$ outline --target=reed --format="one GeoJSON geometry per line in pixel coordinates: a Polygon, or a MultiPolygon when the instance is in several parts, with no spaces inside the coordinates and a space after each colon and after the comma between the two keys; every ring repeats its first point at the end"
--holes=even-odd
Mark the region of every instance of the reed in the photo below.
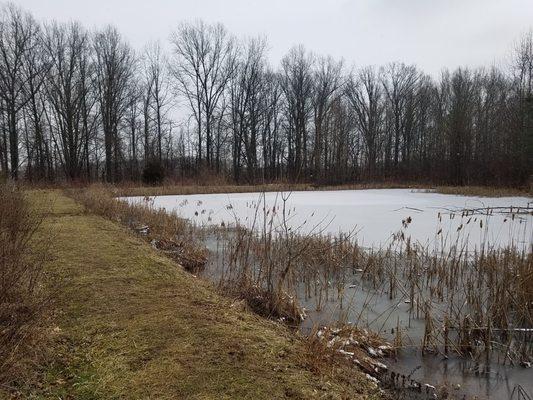
{"type": "MultiPolygon", "coordinates": [[[[513,245],[500,249],[492,247],[490,243],[473,252],[468,250],[460,228],[454,238],[448,237],[440,243],[452,243],[449,247],[431,248],[410,241],[405,229],[397,233],[388,245],[380,249],[362,249],[351,235],[334,237],[317,234],[300,235],[297,230],[289,230],[284,222],[287,206],[282,203],[276,210],[283,216],[275,229],[272,215],[261,211],[248,229],[241,227],[237,229],[221,228],[219,239],[224,243],[217,255],[224,271],[221,275],[228,285],[232,278],[243,279],[275,297],[290,298],[293,305],[313,299],[317,311],[321,311],[325,304],[335,302],[340,309],[353,307],[346,294],[348,288],[366,291],[366,299],[358,298],[360,313],[355,319],[355,323],[371,326],[368,316],[374,297],[385,296],[393,304],[408,304],[408,326],[404,329],[397,321],[395,342],[400,348],[407,338],[403,335],[413,321],[423,321],[424,332],[419,343],[420,349],[445,355],[451,352],[478,359],[483,356],[487,362],[496,354],[500,360],[515,363],[529,363],[533,355],[531,343],[533,328],[533,257],[528,248],[520,249],[513,245]]],[[[476,214],[489,215],[497,210],[466,210],[447,218],[462,218],[465,225],[476,214]]],[[[394,305],[373,320],[385,320],[381,326],[371,325],[380,330],[394,313],[394,305]]],[[[479,218],[479,228],[482,232],[486,227],[479,218]]]]}

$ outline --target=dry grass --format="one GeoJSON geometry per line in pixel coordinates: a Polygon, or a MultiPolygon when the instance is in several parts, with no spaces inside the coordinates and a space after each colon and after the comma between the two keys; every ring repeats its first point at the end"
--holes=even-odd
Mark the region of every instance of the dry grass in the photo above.
{"type": "Polygon", "coordinates": [[[475,186],[464,186],[460,187],[456,186],[437,186],[435,189],[436,192],[444,194],[449,194],[469,196],[492,197],[524,196],[529,197],[533,196],[533,186],[521,188],[507,188],[497,187],[475,186]]]}
{"type": "Polygon", "coordinates": [[[292,398],[362,399],[381,397],[361,372],[339,366],[327,371],[312,371],[307,364],[309,349],[305,342],[283,326],[245,311],[236,303],[220,295],[207,283],[185,272],[143,240],[115,223],[90,213],[58,192],[38,192],[31,194],[34,201],[53,202],[53,212],[47,216],[41,229],[50,230],[55,234],[56,260],[46,267],[65,283],[56,294],[58,310],[54,340],[54,360],[43,368],[42,380],[32,387],[20,389],[19,397],[94,399],[98,398],[173,399],[269,399],[292,398]]]}
{"type": "MultiPolygon", "coordinates": [[[[528,362],[531,356],[531,349],[521,336],[520,329],[530,329],[532,321],[529,283],[532,257],[511,248],[502,251],[492,250],[471,256],[460,250],[445,254],[435,254],[417,245],[415,249],[401,232],[391,246],[378,252],[364,252],[349,238],[337,237],[301,236],[290,231],[272,233],[274,213],[258,213],[254,226],[271,228],[258,233],[244,229],[230,230],[222,235],[220,284],[231,294],[247,301],[248,306],[260,314],[293,323],[298,322],[301,313],[297,288],[303,284],[306,298],[314,298],[319,311],[328,299],[336,297],[343,309],[343,300],[348,278],[355,268],[362,271],[364,280],[372,286],[377,294],[387,292],[390,300],[400,298],[412,304],[409,318],[424,318],[426,331],[420,345],[423,351],[453,351],[476,358],[490,354],[495,347],[513,362],[528,362]],[[445,312],[439,311],[438,302],[446,302],[445,312]],[[458,299],[466,300],[469,307],[462,307],[458,299]]],[[[470,194],[495,196],[517,194],[488,188],[471,188],[470,194]]],[[[461,216],[467,224],[484,210],[465,210],[461,216]]],[[[251,189],[253,187],[221,187],[227,192],[251,189]]],[[[458,195],[458,189],[447,187],[441,190],[458,195]]],[[[292,189],[314,190],[304,185],[292,189]]],[[[276,211],[280,215],[286,206],[280,205],[276,211]]],[[[283,189],[275,186],[261,188],[266,190],[283,189]]],[[[218,187],[207,189],[215,192],[218,187]]]]}
{"type": "Polygon", "coordinates": [[[532,188],[502,188],[475,186],[438,186],[428,189],[431,185],[416,183],[376,182],[374,183],[367,183],[336,185],[320,185],[305,183],[283,183],[256,185],[240,185],[228,184],[206,185],[173,184],[162,186],[139,186],[135,184],[126,184],[109,189],[117,196],[150,196],[173,195],[228,193],[266,192],[299,191],[340,190],[388,189],[396,188],[430,190],[438,193],[471,196],[493,197],[516,196],[533,196],[532,188]]]}
{"type": "Polygon", "coordinates": [[[203,194],[222,193],[272,192],[303,191],[330,190],[345,190],[368,189],[391,188],[410,188],[423,187],[418,185],[383,183],[375,183],[333,186],[327,186],[305,183],[276,183],[272,184],[244,185],[225,184],[221,185],[182,185],[148,186],[125,185],[112,188],[114,192],[117,196],[148,196],[171,195],[203,194]]]}
{"type": "Polygon", "coordinates": [[[0,184],[0,385],[11,385],[23,383],[31,378],[30,365],[40,357],[44,351],[42,335],[46,319],[47,295],[43,287],[43,264],[48,254],[46,241],[35,240],[35,234],[41,223],[41,218],[29,208],[23,193],[14,186],[0,184]],[[37,343],[41,344],[38,352],[35,347],[37,343]]]}

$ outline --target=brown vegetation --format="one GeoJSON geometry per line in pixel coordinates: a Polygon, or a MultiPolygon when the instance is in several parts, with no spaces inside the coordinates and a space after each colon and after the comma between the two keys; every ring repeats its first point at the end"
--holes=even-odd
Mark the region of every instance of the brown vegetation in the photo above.
{"type": "Polygon", "coordinates": [[[115,196],[152,196],[227,193],[270,192],[342,190],[389,189],[402,188],[407,189],[433,191],[438,193],[470,196],[493,197],[518,196],[533,196],[533,187],[515,188],[508,188],[485,186],[435,186],[413,182],[400,182],[390,181],[335,185],[318,185],[310,183],[287,183],[289,182],[252,185],[240,185],[230,184],[225,181],[210,183],[202,183],[186,180],[182,182],[175,182],[169,181],[163,186],[140,186],[134,182],[121,184],[109,188],[115,196]]]}
{"type": "Polygon", "coordinates": [[[35,234],[41,223],[41,217],[31,210],[22,191],[11,185],[0,184],[0,385],[11,385],[14,381],[23,385],[31,374],[28,366],[42,356],[45,350],[43,332],[46,319],[47,293],[43,286],[43,267],[48,255],[46,240],[36,240],[35,234]]]}
{"type": "MultiPolygon", "coordinates": [[[[530,363],[533,358],[533,349],[529,340],[533,330],[532,285],[533,257],[529,248],[521,249],[512,246],[502,249],[493,249],[489,243],[478,252],[470,252],[460,245],[460,232],[453,238],[441,239],[456,244],[440,251],[411,243],[405,232],[398,232],[390,244],[379,250],[361,249],[350,236],[329,237],[303,235],[287,230],[272,231],[273,213],[284,214],[284,205],[261,214],[255,225],[269,228],[257,231],[218,229],[217,234],[221,243],[217,265],[222,283],[239,287],[244,280],[249,286],[264,288],[275,298],[289,298],[297,310],[299,301],[313,299],[317,312],[329,301],[335,300],[340,308],[349,310],[351,305],[344,294],[356,275],[360,277],[358,284],[350,286],[368,294],[355,300],[364,302],[361,313],[365,314],[366,301],[371,300],[376,296],[385,296],[391,301],[409,304],[408,320],[424,320],[425,332],[418,346],[424,351],[446,354],[452,352],[476,359],[495,356],[502,363],[530,363]]],[[[466,210],[450,217],[464,218],[464,223],[478,224],[482,230],[481,215],[486,215],[499,210],[466,210]]],[[[404,346],[401,328],[397,326],[395,343],[398,350],[404,346]]],[[[520,223],[515,209],[506,224],[520,223]]],[[[269,305],[281,304],[270,300],[269,305]]]]}
{"type": "MultiPolygon", "coordinates": [[[[426,331],[419,347],[426,351],[450,351],[475,358],[492,353],[494,348],[510,362],[528,361],[532,356],[528,330],[533,326],[531,303],[532,255],[512,247],[502,250],[491,250],[489,243],[483,252],[470,254],[461,248],[435,254],[427,248],[412,244],[403,232],[399,232],[389,246],[378,251],[362,250],[350,236],[328,237],[317,235],[300,235],[285,225],[285,229],[274,232],[273,224],[274,216],[289,213],[284,202],[272,210],[258,211],[252,225],[258,228],[250,230],[221,227],[210,233],[192,229],[176,215],[152,208],[148,197],[143,204],[131,205],[112,199],[110,192],[102,188],[94,188],[76,193],[76,197],[99,213],[132,226],[143,222],[143,227],[178,239],[182,248],[188,248],[194,242],[192,254],[202,254],[201,260],[207,261],[199,243],[206,235],[215,235],[220,247],[214,261],[217,265],[216,279],[227,294],[246,301],[248,307],[261,315],[282,320],[290,324],[298,324],[305,312],[298,304],[302,297],[314,300],[318,311],[330,299],[336,298],[341,308],[349,308],[344,295],[349,284],[349,276],[357,273],[377,293],[386,293],[391,300],[400,299],[410,304],[409,318],[424,318],[426,331]],[[161,225],[170,225],[173,229],[161,229],[161,225]],[[445,302],[445,310],[436,305],[445,302]],[[462,301],[467,301],[468,307],[462,306],[462,301]]],[[[472,221],[476,222],[480,215],[499,210],[466,210],[456,218],[464,218],[466,224],[472,221]]],[[[237,186],[205,187],[206,191],[240,191],[254,188],[237,186]]],[[[163,190],[188,192],[199,188],[188,187],[153,188],[154,192],[163,190]]],[[[402,330],[396,329],[396,348],[402,348],[402,330]]],[[[143,189],[120,189],[115,194],[130,190],[129,195],[143,189]]],[[[512,217],[506,224],[518,223],[512,217]]],[[[314,189],[302,184],[301,189],[314,189]]],[[[444,240],[454,242],[453,237],[444,240]]]]}

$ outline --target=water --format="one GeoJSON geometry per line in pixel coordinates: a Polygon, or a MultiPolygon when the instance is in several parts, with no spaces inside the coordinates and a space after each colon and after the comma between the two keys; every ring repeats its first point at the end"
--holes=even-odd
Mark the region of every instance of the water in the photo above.
{"type": "Polygon", "coordinates": [[[514,388],[518,384],[525,388],[527,392],[533,394],[533,370],[517,366],[504,365],[494,359],[487,365],[456,356],[451,353],[447,356],[443,354],[421,354],[420,345],[424,332],[424,319],[409,318],[409,304],[397,299],[390,300],[386,294],[375,291],[365,285],[364,281],[354,278],[351,286],[356,286],[345,290],[342,309],[335,292],[318,312],[314,298],[305,300],[305,296],[299,295],[300,302],[306,309],[307,316],[300,326],[304,333],[309,332],[313,326],[327,325],[338,320],[342,320],[370,330],[391,341],[394,339],[394,333],[398,326],[402,329],[403,347],[398,359],[387,361],[389,368],[398,373],[411,376],[418,381],[436,386],[445,385],[452,388],[451,392],[457,394],[460,399],[462,395],[477,396],[481,399],[509,399],[514,388]]]}

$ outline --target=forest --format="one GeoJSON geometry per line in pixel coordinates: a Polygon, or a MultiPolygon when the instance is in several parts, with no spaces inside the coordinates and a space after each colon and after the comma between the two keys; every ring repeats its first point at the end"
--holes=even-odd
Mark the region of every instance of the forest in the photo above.
{"type": "Polygon", "coordinates": [[[335,184],[380,180],[467,185],[518,186],[527,184],[533,170],[533,30],[510,45],[508,61],[497,67],[443,69],[439,77],[431,77],[416,66],[395,62],[382,66],[351,66],[342,61],[310,52],[302,46],[292,47],[277,66],[270,64],[268,39],[261,37],[238,39],[222,25],[199,21],[180,23],[165,43],[148,43],[143,50],[135,50],[113,25],[92,31],[77,23],[41,22],[14,4],[4,4],[0,12],[0,178],[36,182],[147,181],[194,179],[216,176],[235,183],[300,182],[335,184]]]}

